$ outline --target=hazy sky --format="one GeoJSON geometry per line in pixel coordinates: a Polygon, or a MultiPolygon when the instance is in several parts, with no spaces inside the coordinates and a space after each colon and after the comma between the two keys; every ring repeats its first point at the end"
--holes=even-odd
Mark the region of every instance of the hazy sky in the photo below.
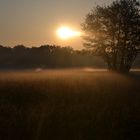
{"type": "Polygon", "coordinates": [[[39,46],[45,44],[56,44],[66,46],[71,46],[77,49],[81,47],[82,47],[82,39],[79,37],[68,40],[63,41],[58,38],[55,33],[58,27],[62,25],[66,25],[69,26],[74,29],[79,31],[81,30],[81,26],[80,25],[84,20],[85,15],[90,11],[92,7],[96,6],[98,4],[103,4],[103,5],[108,3],[113,0],[0,0],[0,44],[3,45],[13,46],[19,44],[23,44],[29,47],[32,46],[39,46]]]}

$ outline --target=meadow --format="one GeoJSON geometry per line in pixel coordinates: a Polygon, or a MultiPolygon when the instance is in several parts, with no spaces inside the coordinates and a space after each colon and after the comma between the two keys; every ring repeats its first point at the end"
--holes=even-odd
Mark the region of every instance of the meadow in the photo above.
{"type": "Polygon", "coordinates": [[[0,140],[132,140],[130,139],[137,140],[140,138],[140,71],[131,71],[129,75],[125,75],[117,73],[109,72],[105,70],[79,69],[59,70],[45,70],[43,71],[39,70],[33,71],[20,71],[0,72],[0,140]]]}

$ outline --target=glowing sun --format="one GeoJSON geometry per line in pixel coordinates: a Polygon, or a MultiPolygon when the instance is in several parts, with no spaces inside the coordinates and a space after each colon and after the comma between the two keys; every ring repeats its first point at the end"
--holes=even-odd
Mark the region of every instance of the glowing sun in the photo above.
{"type": "Polygon", "coordinates": [[[70,27],[63,26],[59,28],[58,28],[57,32],[56,32],[59,38],[65,40],[73,37],[77,37],[81,35],[81,33],[77,31],[72,30],[70,27]]]}

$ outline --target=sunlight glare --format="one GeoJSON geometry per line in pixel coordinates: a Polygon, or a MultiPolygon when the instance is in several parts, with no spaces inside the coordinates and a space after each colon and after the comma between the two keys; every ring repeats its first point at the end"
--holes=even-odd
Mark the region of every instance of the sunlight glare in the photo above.
{"type": "Polygon", "coordinates": [[[57,33],[58,37],[64,40],[74,37],[77,37],[81,35],[81,33],[77,31],[75,31],[69,28],[70,27],[63,26],[61,27],[57,30],[57,33]]]}

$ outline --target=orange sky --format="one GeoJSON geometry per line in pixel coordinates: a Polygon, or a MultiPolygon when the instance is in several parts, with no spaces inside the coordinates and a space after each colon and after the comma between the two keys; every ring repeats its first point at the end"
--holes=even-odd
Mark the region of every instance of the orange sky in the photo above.
{"type": "Polygon", "coordinates": [[[0,0],[0,20],[1,18],[0,25],[0,44],[6,46],[13,46],[18,44],[22,44],[28,46],[28,47],[35,46],[39,46],[45,44],[53,44],[65,46],[70,46],[76,49],[78,49],[82,48],[82,39],[79,37],[72,38],[64,41],[60,40],[56,34],[56,30],[62,25],[66,25],[71,27],[75,30],[78,31],[82,30],[80,25],[84,20],[85,15],[90,11],[92,7],[94,7],[98,4],[108,4],[111,0],[77,0],[0,0]]]}

